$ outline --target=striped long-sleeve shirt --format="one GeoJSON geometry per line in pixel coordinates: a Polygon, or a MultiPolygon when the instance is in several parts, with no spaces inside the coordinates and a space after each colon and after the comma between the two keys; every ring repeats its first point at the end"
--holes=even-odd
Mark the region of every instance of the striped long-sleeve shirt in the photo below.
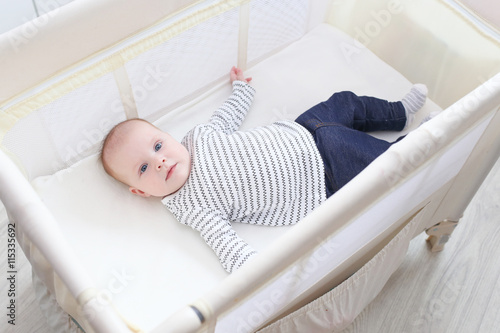
{"type": "Polygon", "coordinates": [[[213,115],[208,123],[196,126],[183,138],[182,143],[190,153],[192,166],[188,180],[180,190],[164,198],[162,202],[175,216],[181,222],[200,232],[205,241],[216,253],[223,267],[229,272],[233,272],[256,254],[252,247],[239,237],[231,226],[231,222],[237,222],[271,226],[291,225],[297,222],[326,199],[323,162],[310,133],[300,125],[292,121],[279,121],[267,126],[255,128],[247,131],[238,130],[250,107],[254,93],[254,88],[241,81],[234,81],[233,86],[233,93],[213,115]]]}

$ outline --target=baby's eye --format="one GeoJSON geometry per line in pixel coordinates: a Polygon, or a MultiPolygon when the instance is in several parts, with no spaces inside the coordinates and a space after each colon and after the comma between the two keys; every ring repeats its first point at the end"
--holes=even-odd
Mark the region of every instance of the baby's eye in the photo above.
{"type": "Polygon", "coordinates": [[[148,166],[147,164],[143,164],[140,168],[140,172],[141,174],[145,172],[146,171],[148,166]]]}
{"type": "Polygon", "coordinates": [[[162,145],[161,141],[160,143],[159,141],[157,144],[156,142],[154,149],[155,151],[159,151],[161,149],[162,145]]]}

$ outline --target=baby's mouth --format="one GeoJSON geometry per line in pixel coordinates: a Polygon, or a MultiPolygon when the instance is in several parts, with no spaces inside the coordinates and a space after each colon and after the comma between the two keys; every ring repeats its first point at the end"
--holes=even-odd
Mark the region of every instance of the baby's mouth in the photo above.
{"type": "Polygon", "coordinates": [[[165,180],[168,180],[173,173],[175,169],[177,164],[174,164],[174,165],[170,167],[170,168],[167,172],[167,174],[165,180]]]}

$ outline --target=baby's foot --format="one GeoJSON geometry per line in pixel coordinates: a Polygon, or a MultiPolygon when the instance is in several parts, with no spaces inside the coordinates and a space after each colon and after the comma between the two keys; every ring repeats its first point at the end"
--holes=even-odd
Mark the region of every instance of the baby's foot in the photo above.
{"type": "Polygon", "coordinates": [[[423,84],[415,84],[407,94],[403,97],[402,101],[401,101],[404,107],[407,119],[406,126],[407,128],[413,122],[416,112],[420,110],[425,104],[428,91],[426,86],[423,84]]]}

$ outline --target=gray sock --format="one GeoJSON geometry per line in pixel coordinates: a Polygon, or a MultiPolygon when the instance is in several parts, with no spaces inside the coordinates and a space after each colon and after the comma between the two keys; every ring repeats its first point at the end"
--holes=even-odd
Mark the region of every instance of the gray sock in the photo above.
{"type": "Polygon", "coordinates": [[[401,101],[405,109],[407,119],[406,126],[407,127],[412,123],[416,112],[420,110],[424,105],[426,101],[427,93],[428,92],[427,87],[423,84],[416,84],[412,86],[410,91],[405,95],[401,101]]]}

